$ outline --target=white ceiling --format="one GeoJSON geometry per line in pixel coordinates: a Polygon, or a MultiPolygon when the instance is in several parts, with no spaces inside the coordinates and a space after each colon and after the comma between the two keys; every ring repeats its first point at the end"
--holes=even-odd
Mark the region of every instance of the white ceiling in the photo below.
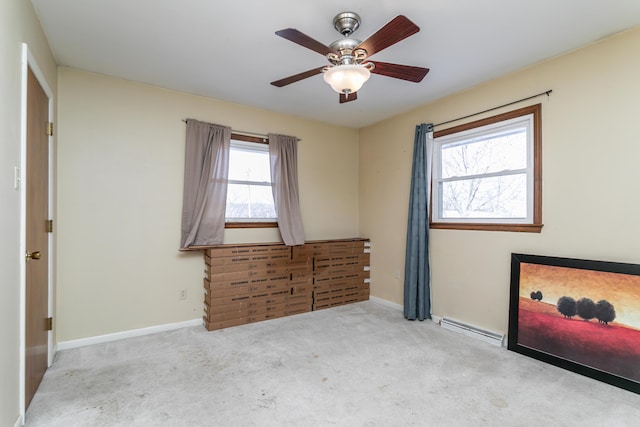
{"type": "Polygon", "coordinates": [[[288,0],[32,0],[58,64],[241,104],[249,105],[354,128],[363,127],[447,95],[575,49],[610,35],[640,24],[640,0],[318,0],[314,1],[288,0]],[[328,64],[324,56],[275,35],[275,30],[294,28],[327,45],[342,36],[332,26],[333,16],[342,11],[356,12],[363,20],[353,37],[364,40],[397,15],[404,14],[421,28],[420,32],[374,55],[373,60],[425,67],[431,70],[422,82],[416,84],[374,74],[358,93],[358,101],[339,105],[338,96],[318,75],[282,88],[271,86],[271,81],[328,64]]]}

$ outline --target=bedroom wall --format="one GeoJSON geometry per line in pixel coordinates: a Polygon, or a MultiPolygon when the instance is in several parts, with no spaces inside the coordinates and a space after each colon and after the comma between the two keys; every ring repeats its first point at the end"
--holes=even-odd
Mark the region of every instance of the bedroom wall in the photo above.
{"type": "Polygon", "coordinates": [[[32,7],[31,2],[22,0],[9,0],[0,2],[0,104],[0,201],[0,271],[0,392],[0,426],[13,426],[19,416],[20,336],[20,256],[20,201],[21,193],[13,188],[14,168],[21,165],[21,121],[22,101],[21,97],[22,77],[22,43],[26,42],[55,96],[57,69],[48,45],[32,7]]]}
{"type": "Polygon", "coordinates": [[[640,56],[636,53],[640,42],[640,28],[636,28],[579,50],[440,100],[384,122],[360,130],[360,233],[372,241],[372,295],[402,304],[408,194],[415,126],[420,123],[439,123],[552,89],[553,94],[511,108],[542,102],[543,196],[543,231],[539,234],[477,231],[431,230],[432,303],[434,316],[447,316],[496,331],[507,332],[510,271],[510,254],[514,252],[621,262],[640,263],[640,243],[637,220],[640,216],[640,198],[638,194],[640,146],[636,126],[638,115],[637,101],[640,97],[640,56]]]}
{"type": "MultiPolygon", "coordinates": [[[[358,237],[358,130],[342,128],[262,110],[139,84],[63,67],[59,69],[58,236],[58,319],[56,335],[58,342],[200,318],[203,313],[203,260],[201,252],[179,253],[184,156],[185,118],[192,118],[230,126],[234,129],[262,133],[273,132],[299,136],[299,180],[302,216],[307,240],[358,237]],[[186,289],[188,298],[184,301],[178,299],[180,289],[186,289]]],[[[227,230],[224,243],[281,241],[277,229],[227,230]]]]}

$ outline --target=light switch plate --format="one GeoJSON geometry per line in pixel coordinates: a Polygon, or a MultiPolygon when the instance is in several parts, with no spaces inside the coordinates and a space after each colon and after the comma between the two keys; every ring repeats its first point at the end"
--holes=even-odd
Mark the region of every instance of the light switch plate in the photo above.
{"type": "Polygon", "coordinates": [[[14,166],[14,188],[15,190],[19,190],[20,188],[20,180],[21,182],[20,173],[20,168],[16,166],[15,168],[14,166]]]}

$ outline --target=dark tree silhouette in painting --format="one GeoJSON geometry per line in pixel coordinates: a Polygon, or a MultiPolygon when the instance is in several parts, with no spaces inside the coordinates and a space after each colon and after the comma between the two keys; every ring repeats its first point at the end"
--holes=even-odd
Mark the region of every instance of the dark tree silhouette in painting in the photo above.
{"type": "Polygon", "coordinates": [[[599,323],[607,324],[615,319],[616,315],[614,307],[612,304],[605,300],[600,300],[595,306],[595,317],[598,319],[599,323]]]}
{"type": "Polygon", "coordinates": [[[570,318],[576,315],[577,309],[576,305],[576,301],[572,298],[567,296],[564,296],[558,299],[557,306],[557,310],[566,318],[570,318]]]}
{"type": "Polygon", "coordinates": [[[582,298],[576,302],[577,310],[577,314],[585,320],[588,321],[596,316],[596,305],[592,299],[588,298],[582,298]]]}
{"type": "Polygon", "coordinates": [[[542,295],[541,291],[538,290],[538,291],[533,292],[533,290],[530,294],[530,298],[533,300],[541,301],[542,299],[542,295]]]}

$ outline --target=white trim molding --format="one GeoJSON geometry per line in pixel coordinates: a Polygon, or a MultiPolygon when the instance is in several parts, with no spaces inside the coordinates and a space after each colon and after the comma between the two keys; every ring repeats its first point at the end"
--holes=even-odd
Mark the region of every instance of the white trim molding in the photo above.
{"type": "MultiPolygon", "coordinates": [[[[400,304],[389,301],[378,297],[372,296],[368,297],[372,302],[386,306],[397,310],[402,312],[404,311],[404,307],[400,304]]],[[[442,318],[438,316],[432,314],[430,320],[439,325],[442,318]]]]}
{"type": "Polygon", "coordinates": [[[204,323],[201,318],[191,320],[155,326],[119,332],[91,337],[65,341],[57,342],[57,351],[65,350],[103,343],[111,342],[129,338],[137,337],[189,327],[201,325],[204,323]]]}
{"type": "Polygon", "coordinates": [[[373,302],[392,308],[401,311],[403,311],[403,306],[400,304],[395,303],[378,297],[372,296],[368,298],[373,302]]]}

